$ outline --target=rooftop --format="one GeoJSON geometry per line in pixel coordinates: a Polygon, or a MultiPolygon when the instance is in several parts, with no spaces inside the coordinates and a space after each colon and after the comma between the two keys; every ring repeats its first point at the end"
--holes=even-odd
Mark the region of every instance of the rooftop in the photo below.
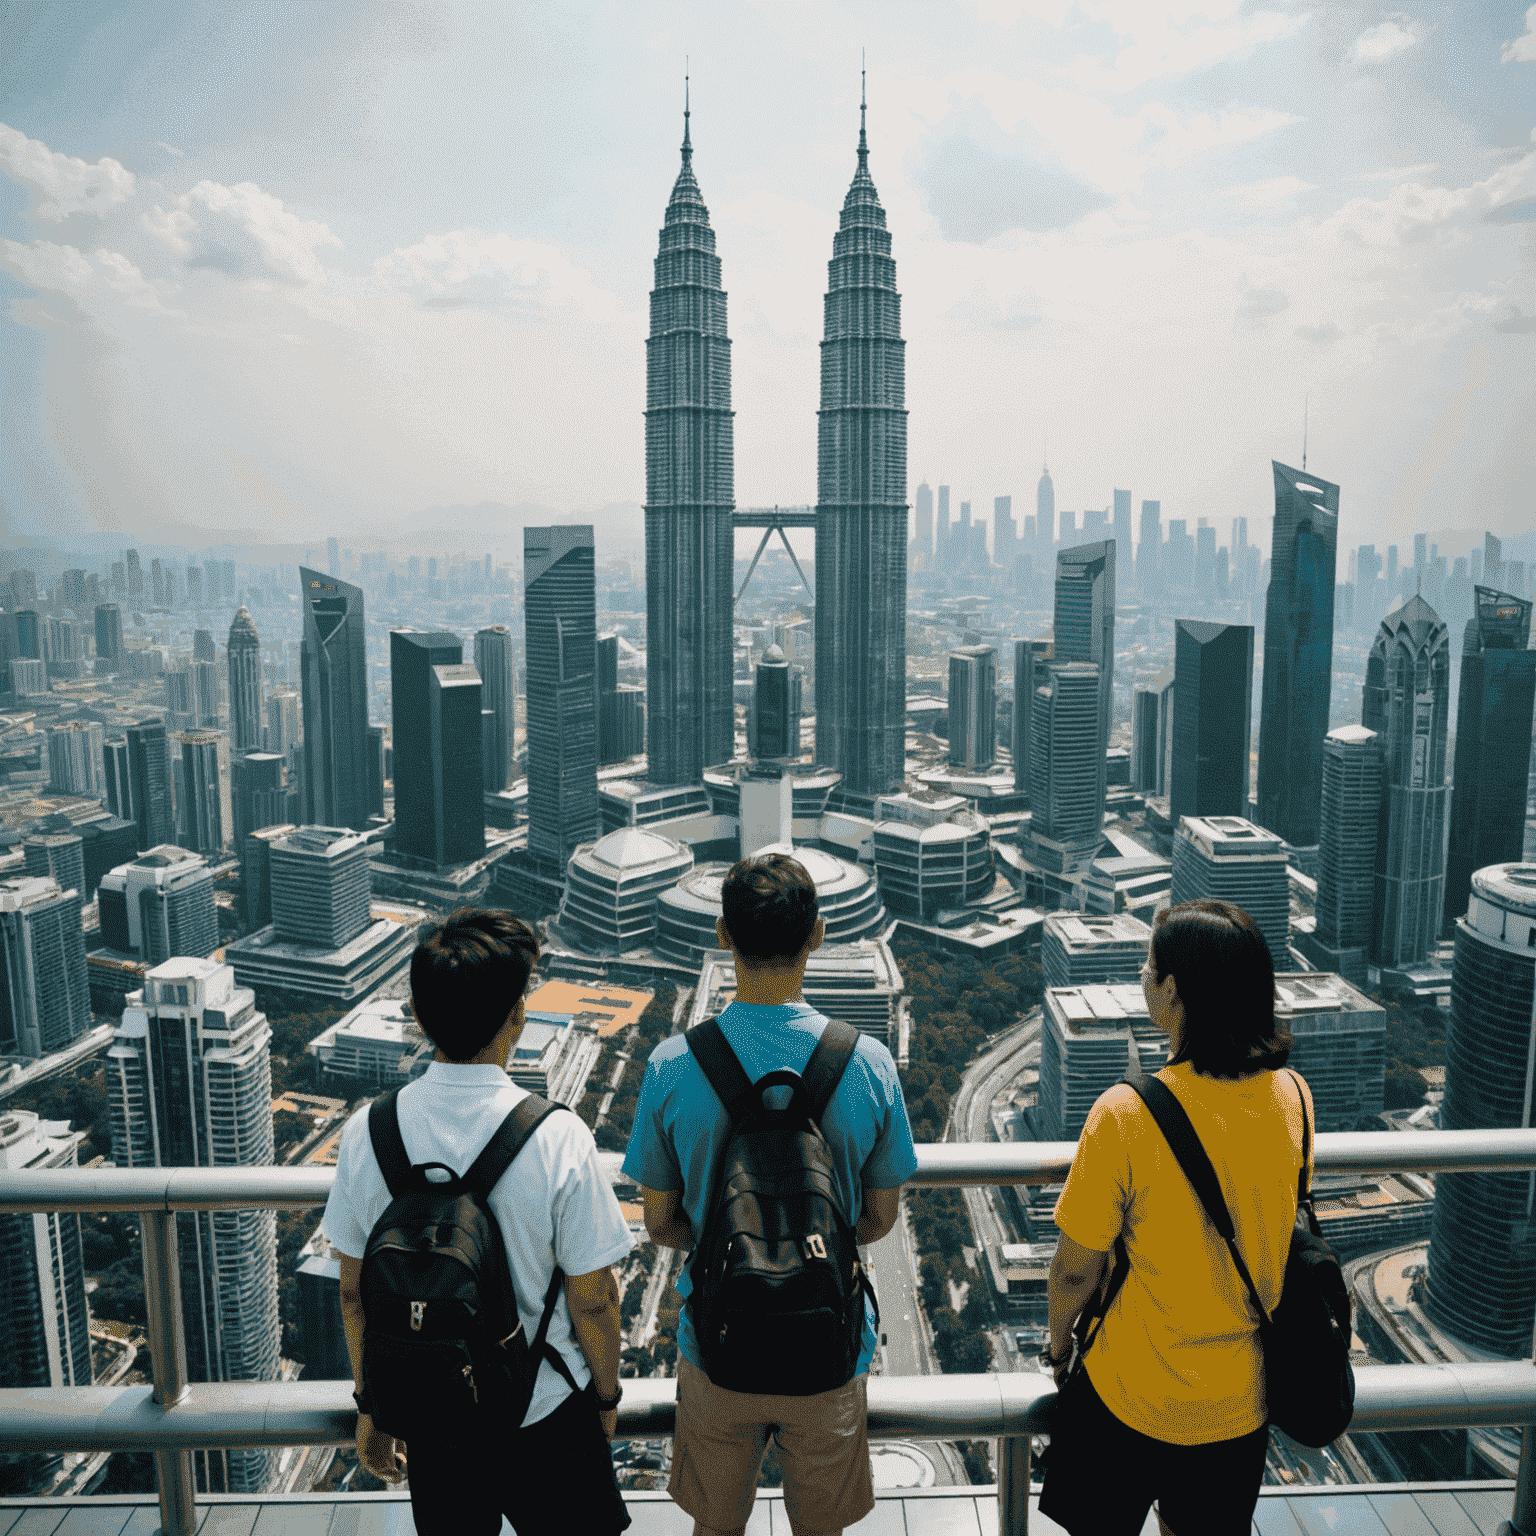
{"type": "Polygon", "coordinates": [[[1133,945],[1144,949],[1151,935],[1150,927],[1139,918],[1126,913],[1110,915],[1087,915],[1075,913],[1051,913],[1044,918],[1044,929],[1069,948],[1094,948],[1110,945],[1133,945]]]}

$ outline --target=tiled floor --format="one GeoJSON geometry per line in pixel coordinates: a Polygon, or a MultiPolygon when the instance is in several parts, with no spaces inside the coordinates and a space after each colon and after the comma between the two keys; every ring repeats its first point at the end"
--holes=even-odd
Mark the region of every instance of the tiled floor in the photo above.
{"type": "MultiPolygon", "coordinates": [[[[1451,1485],[1415,1484],[1263,1491],[1256,1514],[1254,1531],[1264,1536],[1494,1536],[1513,1508],[1513,1482],[1451,1485]]],[[[407,1499],[389,1494],[339,1497],[311,1496],[265,1500],[219,1499],[208,1503],[198,1536],[414,1536],[407,1499]]],[[[996,1499],[989,1490],[937,1489],[880,1499],[871,1515],[848,1531],[855,1536],[997,1536],[996,1499]]],[[[147,1500],[0,1501],[0,1536],[153,1536],[159,1527],[156,1506],[147,1500]]],[[[630,1494],[631,1536],[688,1536],[692,1523],[663,1495],[630,1494]]],[[[761,1496],[748,1527],[749,1536],[790,1536],[780,1497],[775,1493],[761,1496]]],[[[1032,1505],[1030,1536],[1061,1536],[1061,1527],[1035,1513],[1032,1505]]],[[[1157,1536],[1156,1519],[1150,1515],[1142,1536],[1157,1536]]]]}

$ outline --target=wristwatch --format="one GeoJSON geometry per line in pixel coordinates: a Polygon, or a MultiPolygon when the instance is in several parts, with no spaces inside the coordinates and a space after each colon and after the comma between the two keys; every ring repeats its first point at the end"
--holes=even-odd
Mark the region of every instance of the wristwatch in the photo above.
{"type": "Polygon", "coordinates": [[[1069,1361],[1072,1353],[1072,1347],[1070,1343],[1062,1355],[1058,1357],[1052,1356],[1049,1343],[1047,1343],[1038,1356],[1039,1362],[1053,1372],[1069,1361]]]}
{"type": "Polygon", "coordinates": [[[600,1413],[606,1413],[615,1410],[624,1396],[622,1380],[618,1385],[615,1395],[609,1399],[596,1394],[594,1384],[594,1399],[600,1413]]]}

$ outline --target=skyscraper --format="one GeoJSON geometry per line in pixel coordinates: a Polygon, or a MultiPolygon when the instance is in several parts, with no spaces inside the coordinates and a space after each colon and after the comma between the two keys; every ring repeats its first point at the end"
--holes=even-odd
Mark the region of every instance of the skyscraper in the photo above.
{"type": "MultiPolygon", "coordinates": [[[[208,959],[176,957],[154,967],[125,1009],[106,1062],[111,1104],[114,1160],[118,1167],[270,1166],[275,1160],[271,1110],[270,1029],[250,990],[236,987],[232,968],[208,959]]],[[[276,1214],[269,1210],[179,1213],[177,1226],[188,1377],[195,1381],[277,1381],[280,1346],[276,1262],[276,1214]]],[[[277,1451],[254,1449],[196,1452],[197,1485],[209,1491],[252,1492],[265,1489],[276,1467],[277,1451]]]]}
{"type": "Polygon", "coordinates": [[[1206,623],[1182,618],[1175,623],[1175,696],[1172,745],[1172,776],[1169,789],[1170,815],[1176,827],[1180,816],[1242,815],[1248,800],[1254,634],[1251,626],[1206,623]]]}
{"type": "Polygon", "coordinates": [[[865,798],[901,787],[904,777],[906,658],[906,429],[904,353],[890,233],[869,169],[862,104],[857,170],[845,199],[834,245],[824,312],[818,442],[815,638],[816,751],[819,762],[842,772],[844,792],[865,798]]]}
{"type": "Polygon", "coordinates": [[[77,833],[39,833],[25,838],[22,847],[26,875],[51,878],[57,883],[62,891],[75,891],[84,903],[87,899],[84,867],[83,838],[77,833]]]}
{"type": "Polygon", "coordinates": [[[104,742],[102,751],[103,781],[106,807],[114,815],[131,822],[135,819],[128,741],[125,737],[110,739],[104,742]]]}
{"type": "Polygon", "coordinates": [[[249,611],[241,605],[232,621],[227,642],[227,653],[231,747],[235,754],[260,751],[263,747],[263,723],[260,639],[249,611]]]}
{"type": "Polygon", "coordinates": [[[1057,556],[1055,592],[1054,660],[1092,664],[1099,670],[1097,797],[1102,811],[1106,784],[1106,762],[1112,710],[1113,686],[1116,545],[1112,540],[1062,549],[1057,556]]]}
{"type": "MultiPolygon", "coordinates": [[[[50,1388],[92,1386],[93,1376],[79,1216],[74,1213],[0,1214],[0,1304],[7,1327],[6,1348],[0,1352],[0,1388],[50,1388]]],[[[67,1121],[43,1121],[33,1111],[9,1109],[0,1114],[0,1172],[76,1167],[83,1132],[72,1132],[67,1121]]]]}
{"type": "Polygon", "coordinates": [[[1267,594],[1257,790],[1257,821],[1294,847],[1311,847],[1318,843],[1321,806],[1322,742],[1327,733],[1330,699],[1339,486],[1272,461],[1276,500],[1270,582],[1267,594]]]}
{"type": "Polygon", "coordinates": [[[95,639],[97,660],[100,665],[98,670],[115,673],[123,669],[125,658],[121,610],[115,602],[97,605],[95,612],[95,639]]]}
{"type": "Polygon", "coordinates": [[[734,537],[733,421],[727,311],[713,229],[691,166],[691,140],[686,106],[681,168],[667,208],[656,262],[647,353],[646,463],[646,543],[648,776],[657,784],[700,782],[704,768],[733,756],[734,713],[732,636],[734,537]]]}
{"type": "Polygon", "coordinates": [[[1153,689],[1137,687],[1133,692],[1132,711],[1132,741],[1129,782],[1131,790],[1150,795],[1157,794],[1158,764],[1158,695],[1153,689]]]}
{"type": "Polygon", "coordinates": [[[990,646],[977,645],[957,649],[949,655],[948,720],[949,740],[948,759],[951,765],[977,769],[990,767],[996,756],[996,650],[990,646]]]}
{"type": "Polygon", "coordinates": [[[1238,817],[1186,817],[1179,823],[1173,842],[1170,900],[1175,905],[1201,897],[1235,902],[1251,915],[1267,942],[1276,971],[1294,970],[1288,947],[1289,919],[1289,879],[1286,853],[1278,836],[1238,817]]]}
{"type": "MultiPolygon", "coordinates": [[[[1523,851],[1532,713],[1536,694],[1536,651],[1529,650],[1532,603],[1481,585],[1475,589],[1474,614],[1466,625],[1461,663],[1447,861],[1444,923],[1448,929],[1467,908],[1473,870],[1519,860],[1523,851]]],[[[1416,560],[1423,565],[1422,538],[1416,540],[1416,560]]]]}
{"type": "Polygon", "coordinates": [[[144,591],[144,579],[139,555],[137,549],[127,549],[126,558],[127,595],[131,601],[141,599],[144,591]]]}
{"type": "Polygon", "coordinates": [[[594,541],[592,525],[524,528],[525,691],[528,749],[528,853],[541,867],[563,870],[574,848],[601,835],[597,788],[596,643],[594,541]]]}
{"type": "Polygon", "coordinates": [[[950,489],[948,485],[941,484],[938,488],[935,534],[934,569],[943,570],[948,568],[950,561],[950,489]]]}
{"type": "Polygon", "coordinates": [[[295,829],[268,844],[268,875],[272,920],[279,939],[337,950],[367,929],[371,922],[368,847],[364,835],[347,829],[308,827],[295,829]]]}
{"type": "Polygon", "coordinates": [[[245,927],[252,932],[272,924],[271,875],[271,846],[277,841],[298,830],[293,824],[277,824],[258,828],[246,836],[241,848],[245,927]]]}
{"type": "Polygon", "coordinates": [[[395,846],[398,852],[442,866],[480,858],[485,848],[481,741],[481,680],[475,668],[462,662],[462,644],[454,633],[397,629],[390,632],[394,752],[395,846]]]}
{"type": "Polygon", "coordinates": [[[303,734],[306,759],[304,820],[309,823],[364,828],[368,817],[367,746],[368,721],[364,602],[362,589],[305,567],[300,568],[304,621],[301,649],[303,734]]]}
{"type": "Polygon", "coordinates": [[[993,542],[993,562],[1006,569],[1011,567],[1017,550],[1017,533],[1011,510],[1011,495],[994,497],[993,542]]]}
{"type": "Polygon", "coordinates": [[[103,946],[134,955],[153,965],[177,956],[209,956],[219,944],[213,873],[202,856],[169,843],[148,850],[132,862],[110,870],[102,877],[97,896],[103,946]]]}
{"type": "Polygon", "coordinates": [[[242,854],[246,838],[251,832],[285,821],[290,809],[290,792],[286,782],[286,757],[275,753],[251,752],[235,758],[230,765],[233,841],[236,854],[242,854]]]}
{"type": "Polygon", "coordinates": [[[753,704],[753,754],[760,759],[784,759],[798,757],[801,749],[800,736],[801,695],[799,674],[789,665],[780,646],[770,645],[756,668],[753,704]]]}
{"type": "Polygon", "coordinates": [[[1385,767],[1385,789],[1376,854],[1374,931],[1371,960],[1382,968],[1396,968],[1425,958],[1443,921],[1446,823],[1450,794],[1445,775],[1449,696],[1449,643],[1447,626],[1422,598],[1417,595],[1382,621],[1367,663],[1361,724],[1381,736],[1385,767]]]}
{"type": "Polygon", "coordinates": [[[604,765],[621,762],[645,752],[645,718],[643,689],[618,684],[619,637],[614,634],[599,637],[596,648],[599,743],[599,762],[604,765]]]}
{"type": "Polygon", "coordinates": [[[103,794],[102,771],[104,747],[102,726],[92,721],[75,720],[47,728],[50,791],[56,793],[94,798],[103,794]]]}
{"type": "Polygon", "coordinates": [[[1113,489],[1113,515],[1112,534],[1125,567],[1126,582],[1129,586],[1133,567],[1133,540],[1131,510],[1131,494],[1129,490],[1113,489]]]}
{"type": "Polygon", "coordinates": [[[1100,674],[1093,663],[1061,660],[1057,659],[1038,666],[1029,719],[1030,806],[1032,811],[1029,858],[1038,865],[1055,873],[1070,873],[1089,862],[1101,843],[1104,796],[1104,753],[1099,744],[1100,674]]]}
{"type": "Polygon", "coordinates": [[[1042,472],[1037,487],[1036,533],[1040,551],[1039,568],[1047,571],[1053,568],[1055,548],[1055,512],[1054,485],[1047,466],[1043,463],[1042,472]]]}
{"type": "MultiPolygon", "coordinates": [[[[126,731],[132,811],[137,824],[141,851],[175,841],[175,826],[170,748],[164,722],[152,719],[126,731]]],[[[126,818],[130,812],[119,805],[116,812],[126,818]]]]}
{"type": "Polygon", "coordinates": [[[276,690],[266,699],[266,728],[265,747],[267,751],[284,754],[301,742],[300,725],[301,715],[299,695],[290,690],[276,690]]]}
{"type": "Polygon", "coordinates": [[[1014,786],[1016,791],[1029,792],[1031,787],[1031,758],[1030,737],[1033,707],[1037,689],[1044,680],[1043,665],[1053,658],[1054,642],[1047,638],[1016,640],[1014,646],[1014,703],[1011,748],[1014,770],[1014,786]]]}
{"type": "Polygon", "coordinates": [[[915,525],[914,548],[921,561],[921,569],[931,569],[933,562],[933,492],[925,480],[917,489],[915,495],[915,525]]]}
{"type": "Polygon", "coordinates": [[[1321,972],[1336,972],[1358,986],[1367,980],[1367,954],[1371,943],[1376,855],[1383,790],[1382,742],[1375,732],[1354,724],[1332,731],[1325,739],[1315,933],[1298,935],[1298,947],[1321,972]]]}
{"type": "Polygon", "coordinates": [[[0,1056],[41,1057],[63,1049],[91,1028],[92,1022],[81,920],[81,896],[78,889],[62,890],[56,879],[28,874],[0,879],[0,1056]]]}
{"type": "Polygon", "coordinates": [[[176,734],[172,740],[178,831],[177,842],[183,847],[215,859],[233,844],[234,832],[231,774],[228,736],[220,730],[195,730],[176,734]]]}
{"type": "Polygon", "coordinates": [[[503,624],[477,630],[474,645],[475,666],[481,678],[483,710],[489,711],[492,717],[487,723],[489,739],[485,746],[485,762],[488,770],[484,786],[486,793],[505,790],[510,781],[514,736],[514,674],[511,631],[503,624]]]}
{"type": "MultiPolygon", "coordinates": [[[[1439,1121],[1445,1130],[1531,1128],[1536,1105],[1532,1091],[1533,971],[1536,967],[1536,865],[1505,863],[1473,873],[1467,914],[1456,918],[1450,1024],[1446,1031],[1446,1079],[1439,1121]]],[[[1526,1171],[1437,1173],[1424,1307],[1432,1321],[1456,1338],[1501,1356],[1520,1357],[1530,1346],[1536,1303],[1536,1273],[1531,1174],[1526,1171]]]]}

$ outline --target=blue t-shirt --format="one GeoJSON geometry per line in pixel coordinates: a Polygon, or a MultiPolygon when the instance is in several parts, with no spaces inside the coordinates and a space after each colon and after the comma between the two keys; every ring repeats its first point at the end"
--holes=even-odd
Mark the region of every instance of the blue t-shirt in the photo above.
{"type": "MultiPolygon", "coordinates": [[[[681,1035],[659,1044],[650,1057],[638,1101],[623,1172],[642,1186],[658,1191],[682,1190],[682,1206],[696,1237],[702,1236],[729,1127],[727,1115],[681,1035]]],[[[852,1226],[862,1214],[862,1188],[894,1188],[908,1180],[918,1166],[895,1063],[885,1045],[863,1034],[822,1120],[822,1130],[832,1152],[840,1207],[852,1226]]],[[[770,1007],[733,1002],[719,1016],[720,1027],[750,1080],[755,1082],[776,1069],[803,1071],[828,1020],[803,1002],[770,1007]]],[[[687,1265],[676,1283],[682,1303],[677,1344],[684,1357],[702,1369],[689,1302],[691,1279],[687,1265]]],[[[867,1308],[864,1339],[857,1372],[867,1371],[876,1343],[874,1316],[867,1308]]]]}

